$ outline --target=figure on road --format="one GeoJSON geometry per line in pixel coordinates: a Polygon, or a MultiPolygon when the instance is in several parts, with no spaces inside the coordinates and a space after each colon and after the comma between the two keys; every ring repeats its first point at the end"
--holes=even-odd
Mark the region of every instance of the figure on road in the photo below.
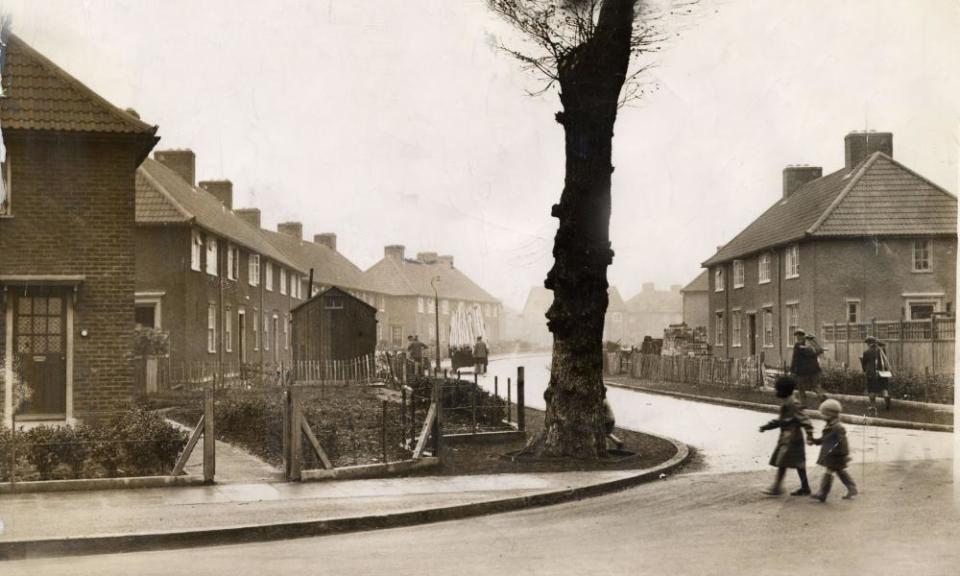
{"type": "Polygon", "coordinates": [[[817,463],[826,469],[817,493],[811,496],[821,502],[825,502],[831,489],[834,474],[836,474],[847,489],[844,499],[853,499],[859,492],[853,479],[846,470],[850,457],[850,452],[845,428],[839,419],[842,408],[840,403],[832,398],[822,402],[819,409],[827,421],[820,438],[813,439],[814,443],[821,446],[820,453],[817,463]]]}
{"type": "Polygon", "coordinates": [[[476,343],[474,347],[473,353],[475,364],[475,371],[479,374],[486,374],[487,370],[488,357],[489,353],[488,348],[480,335],[476,339],[476,343]]]}
{"type": "Polygon", "coordinates": [[[804,330],[798,328],[795,332],[795,342],[791,362],[790,373],[795,376],[796,384],[802,405],[806,408],[806,393],[808,389],[814,391],[821,402],[826,397],[820,383],[821,368],[819,364],[818,356],[823,353],[823,348],[819,346],[813,334],[806,334],[804,330]]]}
{"type": "Polygon", "coordinates": [[[425,370],[428,374],[430,369],[429,360],[424,360],[423,351],[427,346],[421,342],[419,340],[417,335],[408,336],[408,342],[407,351],[410,358],[413,361],[417,371],[417,376],[422,376],[425,370]]]}
{"type": "Polygon", "coordinates": [[[776,396],[784,400],[777,418],[760,427],[760,432],[776,429],[780,430],[777,444],[771,456],[769,464],[777,468],[774,484],[765,493],[771,496],[780,495],[782,482],[788,468],[796,468],[802,486],[790,494],[796,496],[808,495],[811,493],[805,467],[805,433],[807,443],[811,443],[813,430],[812,424],[793,395],[796,385],[795,379],[790,376],[781,376],[775,383],[776,396]]]}
{"type": "Polygon", "coordinates": [[[876,394],[883,394],[885,409],[889,411],[891,406],[891,401],[888,388],[889,379],[891,375],[889,362],[882,345],[875,336],[870,335],[864,340],[868,346],[861,358],[861,366],[866,376],[868,396],[872,410],[876,413],[876,394]]]}

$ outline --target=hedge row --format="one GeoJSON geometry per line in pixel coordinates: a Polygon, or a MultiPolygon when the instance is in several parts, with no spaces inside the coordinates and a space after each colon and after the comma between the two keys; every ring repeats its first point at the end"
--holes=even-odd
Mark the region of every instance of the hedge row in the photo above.
{"type": "MultiPolygon", "coordinates": [[[[954,396],[954,381],[952,375],[919,375],[915,374],[905,375],[894,374],[888,385],[889,392],[892,398],[942,404],[952,404],[954,396]]],[[[864,373],[860,371],[837,369],[825,369],[821,375],[821,383],[825,391],[842,394],[861,395],[866,394],[866,378],[864,373]]]]}
{"type": "Polygon", "coordinates": [[[187,433],[177,429],[157,414],[136,408],[100,423],[71,426],[40,426],[18,431],[14,437],[9,429],[0,430],[0,481],[10,481],[10,452],[15,448],[16,460],[16,477],[17,481],[141,476],[169,474],[188,439],[187,433]]]}

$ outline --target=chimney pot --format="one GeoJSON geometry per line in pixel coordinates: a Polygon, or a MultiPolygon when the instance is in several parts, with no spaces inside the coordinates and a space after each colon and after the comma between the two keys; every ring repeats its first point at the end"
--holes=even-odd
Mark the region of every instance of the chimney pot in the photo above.
{"type": "Polygon", "coordinates": [[[890,132],[860,131],[855,131],[847,134],[844,139],[845,149],[845,167],[850,170],[875,152],[879,151],[893,157],[893,150],[892,143],[894,135],[890,132]]]}
{"type": "Polygon", "coordinates": [[[425,264],[433,264],[437,262],[438,256],[436,252],[421,252],[417,254],[417,260],[425,264]]]}
{"type": "Polygon", "coordinates": [[[822,177],[822,167],[803,165],[789,165],[783,169],[782,183],[783,181],[782,197],[785,199],[789,197],[801,187],[807,183],[822,177]]]}
{"type": "Polygon", "coordinates": [[[261,224],[261,211],[257,208],[242,208],[234,210],[234,213],[241,218],[254,227],[260,230],[261,224]]]}
{"type": "Polygon", "coordinates": [[[162,150],[154,152],[154,159],[174,171],[184,180],[188,182],[191,186],[195,186],[195,170],[196,158],[194,152],[188,149],[182,150],[162,150]]]}
{"type": "Polygon", "coordinates": [[[454,257],[451,255],[442,255],[437,258],[437,260],[439,263],[450,268],[454,268],[454,257]]]}
{"type": "Polygon", "coordinates": [[[320,245],[326,246],[335,252],[337,249],[337,235],[334,233],[323,233],[314,235],[314,243],[320,245]]]}
{"type": "Polygon", "coordinates": [[[392,258],[402,261],[404,259],[405,249],[404,245],[387,245],[384,250],[385,257],[392,258]]]}
{"type": "Polygon", "coordinates": [[[199,187],[203,189],[215,197],[228,209],[232,209],[233,189],[233,183],[229,180],[208,180],[199,182],[199,187]]]}
{"type": "Polygon", "coordinates": [[[294,221],[290,221],[288,222],[278,223],[277,228],[277,232],[297,239],[298,240],[302,240],[302,223],[294,221]]]}

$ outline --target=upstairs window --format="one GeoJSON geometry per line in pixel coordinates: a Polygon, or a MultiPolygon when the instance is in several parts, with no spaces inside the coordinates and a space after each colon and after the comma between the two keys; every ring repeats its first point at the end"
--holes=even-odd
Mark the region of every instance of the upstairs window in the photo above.
{"type": "Polygon", "coordinates": [[[795,244],[788,247],[785,252],[785,276],[787,279],[799,277],[799,246],[795,244]]]}
{"type": "Polygon", "coordinates": [[[286,268],[280,267],[280,285],[279,289],[281,294],[286,295],[287,293],[287,286],[288,280],[286,268]]]}
{"type": "Polygon", "coordinates": [[[273,271],[272,262],[268,261],[267,260],[265,268],[265,288],[268,292],[273,290],[273,271]]]}
{"type": "Polygon", "coordinates": [[[203,249],[203,242],[201,234],[198,230],[192,230],[191,235],[191,269],[195,271],[201,271],[201,261],[203,249]]]}
{"type": "Polygon", "coordinates": [[[422,297],[418,297],[417,302],[418,313],[424,313],[425,311],[425,305],[424,298],[422,297]]]}
{"type": "Polygon", "coordinates": [[[931,246],[932,240],[915,240],[913,247],[913,272],[928,272],[932,271],[931,246]]]}
{"type": "Polygon", "coordinates": [[[250,254],[248,262],[248,283],[252,286],[258,286],[260,282],[260,255],[256,254],[250,254]]]}
{"type": "Polygon", "coordinates": [[[239,250],[234,246],[228,243],[227,248],[227,279],[237,281],[239,265],[239,250]]]}
{"type": "Polygon", "coordinates": [[[715,269],[714,276],[714,288],[715,292],[720,292],[724,291],[724,273],[723,268],[719,267],[715,269]]]}
{"type": "Polygon", "coordinates": [[[770,283],[771,279],[771,256],[769,253],[765,253],[760,256],[758,262],[758,284],[770,283]]]}
{"type": "Polygon", "coordinates": [[[11,200],[12,196],[11,191],[10,165],[9,158],[0,164],[0,175],[2,175],[2,188],[0,188],[0,217],[11,215],[11,200]]]}
{"type": "Polygon", "coordinates": [[[733,278],[734,288],[743,288],[745,281],[744,262],[740,260],[735,260],[733,263],[733,278]]]}
{"type": "Polygon", "coordinates": [[[216,238],[212,237],[208,237],[206,244],[206,271],[209,275],[216,276],[218,275],[218,247],[216,238]]]}

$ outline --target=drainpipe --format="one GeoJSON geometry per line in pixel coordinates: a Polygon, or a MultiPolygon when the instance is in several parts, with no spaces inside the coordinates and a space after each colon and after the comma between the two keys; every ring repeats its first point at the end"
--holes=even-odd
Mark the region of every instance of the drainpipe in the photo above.
{"type": "Polygon", "coordinates": [[[782,285],[782,251],[778,250],[776,254],[777,259],[776,263],[777,271],[776,275],[777,283],[777,328],[777,334],[778,356],[781,366],[785,365],[783,353],[784,349],[783,336],[783,322],[782,285]]]}
{"type": "MultiPolygon", "coordinates": [[[[218,252],[218,299],[219,327],[218,331],[220,335],[218,349],[218,371],[221,387],[224,380],[224,361],[225,343],[226,331],[225,333],[226,320],[224,308],[224,286],[223,282],[224,264],[223,252],[221,246],[226,247],[226,242],[218,242],[217,250],[218,252]]],[[[216,388],[217,383],[215,378],[214,387],[216,388]]]]}

